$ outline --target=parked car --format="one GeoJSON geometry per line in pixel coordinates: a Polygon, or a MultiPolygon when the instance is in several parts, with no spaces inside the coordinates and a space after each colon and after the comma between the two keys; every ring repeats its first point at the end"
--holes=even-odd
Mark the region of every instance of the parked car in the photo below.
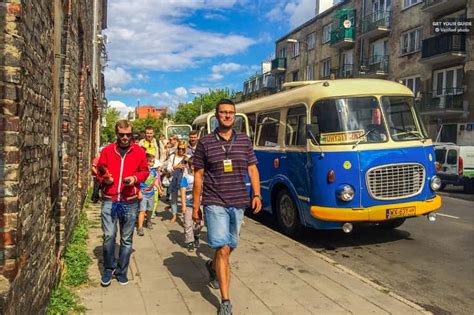
{"type": "Polygon", "coordinates": [[[435,156],[436,160],[439,164],[438,171],[438,175],[441,179],[442,183],[441,189],[443,189],[449,184],[456,186],[463,186],[465,192],[474,193],[474,146],[459,146],[453,143],[435,143],[435,156]]]}

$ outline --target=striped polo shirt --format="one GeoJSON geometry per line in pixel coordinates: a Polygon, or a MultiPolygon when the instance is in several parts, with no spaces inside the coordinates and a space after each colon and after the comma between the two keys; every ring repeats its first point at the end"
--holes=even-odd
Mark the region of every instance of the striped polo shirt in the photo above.
{"type": "Polygon", "coordinates": [[[194,154],[193,161],[195,169],[199,169],[204,168],[204,176],[202,202],[203,205],[215,205],[227,207],[247,208],[250,204],[250,200],[248,192],[246,188],[245,176],[250,165],[258,163],[250,140],[244,133],[238,133],[234,132],[230,140],[227,141],[218,135],[216,131],[204,136],[199,140],[194,154]],[[228,151],[228,159],[232,160],[232,172],[224,172],[223,160],[227,158],[223,147],[228,151]]]}

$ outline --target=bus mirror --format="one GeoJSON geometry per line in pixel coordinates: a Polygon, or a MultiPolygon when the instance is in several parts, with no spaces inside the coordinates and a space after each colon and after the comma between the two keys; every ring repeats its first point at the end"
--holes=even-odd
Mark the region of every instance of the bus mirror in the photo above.
{"type": "Polygon", "coordinates": [[[310,139],[316,142],[319,142],[316,140],[316,136],[319,135],[319,130],[318,125],[314,124],[309,124],[311,125],[307,125],[307,131],[306,135],[308,139],[310,139]]]}

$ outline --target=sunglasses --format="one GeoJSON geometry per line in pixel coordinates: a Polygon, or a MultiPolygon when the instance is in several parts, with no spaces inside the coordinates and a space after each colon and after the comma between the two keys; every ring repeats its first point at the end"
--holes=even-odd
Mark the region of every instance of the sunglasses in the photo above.
{"type": "Polygon", "coordinates": [[[122,138],[126,136],[129,138],[131,138],[132,134],[133,133],[118,133],[118,135],[121,139],[122,138]]]}
{"type": "Polygon", "coordinates": [[[218,111],[218,114],[222,116],[231,116],[235,115],[235,112],[231,111],[218,111]]]}
{"type": "Polygon", "coordinates": [[[186,150],[186,148],[178,148],[178,150],[186,150]]]}

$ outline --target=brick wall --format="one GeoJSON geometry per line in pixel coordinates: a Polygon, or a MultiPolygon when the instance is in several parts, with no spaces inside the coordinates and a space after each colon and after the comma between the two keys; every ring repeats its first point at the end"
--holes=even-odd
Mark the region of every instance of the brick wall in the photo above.
{"type": "Polygon", "coordinates": [[[69,239],[85,197],[89,179],[89,168],[92,150],[91,131],[97,127],[97,107],[90,69],[92,68],[93,0],[70,1],[52,0],[0,0],[0,239],[0,313],[12,313],[27,314],[44,312],[52,289],[57,283],[61,269],[60,258],[65,245],[69,239]],[[58,164],[58,178],[53,180],[52,167],[54,163],[58,164]],[[59,44],[54,36],[56,27],[60,27],[59,44]],[[56,43],[61,50],[59,54],[54,51],[56,43]],[[61,15],[60,23],[54,18],[61,15]]]}

